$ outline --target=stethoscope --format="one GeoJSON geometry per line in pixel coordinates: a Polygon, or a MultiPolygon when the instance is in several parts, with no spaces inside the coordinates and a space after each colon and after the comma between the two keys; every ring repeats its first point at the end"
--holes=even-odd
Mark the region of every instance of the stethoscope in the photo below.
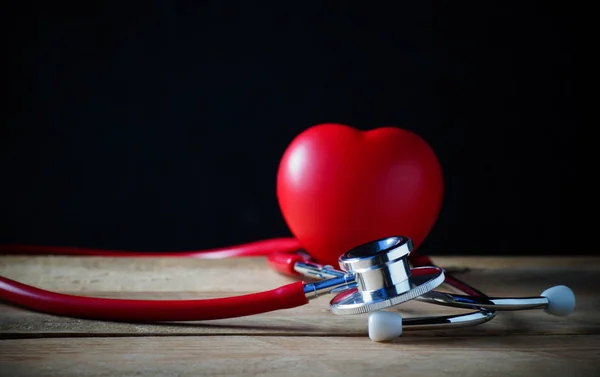
{"type": "MultiPolygon", "coordinates": [[[[568,316],[575,308],[575,296],[571,289],[562,285],[548,288],[538,297],[508,298],[488,296],[450,275],[423,256],[411,254],[413,247],[409,237],[393,236],[356,246],[339,257],[339,269],[319,264],[301,250],[296,240],[287,238],[262,241],[225,249],[167,254],[145,253],[136,256],[171,256],[209,258],[266,255],[270,266],[284,274],[308,277],[312,280],[308,282],[297,281],[272,290],[233,297],[193,300],[138,300],[84,297],[46,291],[0,276],[0,299],[28,309],[55,315],[98,320],[140,322],[198,321],[240,317],[301,306],[324,295],[334,295],[330,302],[331,312],[336,315],[352,315],[368,313],[368,336],[375,341],[388,341],[401,335],[403,331],[443,329],[478,325],[492,320],[498,311],[542,309],[547,313],[558,316],[568,316]],[[471,310],[462,314],[440,316],[405,318],[395,311],[385,310],[412,300],[471,310]],[[460,294],[448,293],[434,290],[444,283],[457,290],[460,294]]],[[[135,256],[136,253],[83,249],[13,245],[0,245],[0,254],[54,254],[102,256],[135,256]]]]}
{"type": "Polygon", "coordinates": [[[308,298],[315,298],[324,293],[337,293],[330,303],[332,313],[341,315],[369,313],[368,325],[370,338],[375,341],[387,341],[401,335],[402,331],[444,329],[478,325],[489,321],[496,316],[496,311],[506,311],[536,309],[543,309],[549,314],[560,316],[568,316],[575,308],[575,294],[566,286],[554,286],[541,293],[540,297],[509,298],[497,297],[489,297],[463,282],[445,274],[443,269],[435,266],[429,266],[410,268],[408,258],[412,248],[410,239],[403,237],[390,237],[360,245],[344,254],[338,259],[342,270],[307,262],[295,262],[294,268],[299,274],[324,279],[304,286],[308,298]],[[409,318],[405,319],[398,313],[384,310],[414,299],[422,302],[473,310],[467,313],[456,315],[409,318]],[[464,294],[456,294],[434,291],[443,282],[464,294]]]}

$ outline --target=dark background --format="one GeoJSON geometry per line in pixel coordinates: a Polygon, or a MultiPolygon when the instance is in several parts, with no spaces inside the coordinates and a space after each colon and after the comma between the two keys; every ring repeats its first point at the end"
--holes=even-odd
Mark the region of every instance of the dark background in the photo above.
{"type": "Polygon", "coordinates": [[[441,217],[421,250],[430,254],[527,254],[588,253],[573,244],[574,195],[567,194],[576,178],[575,137],[579,123],[575,97],[578,45],[575,11],[548,2],[507,4],[503,2],[415,2],[387,7],[365,2],[292,2],[149,1],[129,2],[72,3],[64,6],[40,2],[8,9],[7,81],[8,107],[0,136],[0,241],[139,250],[201,249],[290,235],[277,205],[275,186],[277,166],[286,146],[298,133],[315,124],[333,121],[367,129],[393,124],[416,132],[431,144],[443,164],[447,191],[441,217]]]}

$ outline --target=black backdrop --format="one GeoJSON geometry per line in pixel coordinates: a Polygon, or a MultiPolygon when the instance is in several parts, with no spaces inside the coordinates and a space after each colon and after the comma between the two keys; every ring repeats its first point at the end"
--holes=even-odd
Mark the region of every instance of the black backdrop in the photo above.
{"type": "Polygon", "coordinates": [[[365,2],[277,2],[173,1],[111,2],[59,5],[53,2],[10,9],[7,53],[9,106],[0,138],[0,241],[140,250],[174,250],[215,247],[290,234],[278,209],[275,191],[276,172],[281,154],[295,135],[315,124],[334,121],[365,129],[391,124],[417,132],[432,145],[443,164],[447,193],[440,219],[421,250],[431,254],[461,254],[556,253],[570,251],[568,224],[562,220],[573,217],[565,191],[576,177],[574,136],[579,123],[574,96],[577,37],[571,11],[545,2],[508,5],[503,2],[411,2],[403,5],[383,6],[365,2]],[[460,246],[449,243],[458,237],[465,240],[460,246]]]}

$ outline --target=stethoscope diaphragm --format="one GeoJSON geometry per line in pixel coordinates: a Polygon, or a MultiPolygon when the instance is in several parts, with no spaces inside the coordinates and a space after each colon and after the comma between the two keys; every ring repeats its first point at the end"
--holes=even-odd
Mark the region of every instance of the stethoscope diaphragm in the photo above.
{"type": "Polygon", "coordinates": [[[339,315],[360,314],[385,309],[414,299],[431,291],[444,282],[444,274],[442,269],[437,267],[431,267],[409,268],[408,256],[413,249],[411,239],[404,237],[389,237],[361,245],[348,251],[339,258],[339,264],[342,270],[354,280],[355,284],[335,296],[330,303],[331,312],[339,315]]]}
{"type": "Polygon", "coordinates": [[[412,275],[408,279],[409,288],[405,292],[399,293],[390,293],[382,288],[377,294],[361,292],[358,287],[347,290],[336,295],[330,302],[330,306],[332,313],[340,315],[346,315],[367,313],[384,309],[415,299],[433,290],[444,282],[445,277],[442,269],[434,267],[421,267],[411,269],[412,275]]]}

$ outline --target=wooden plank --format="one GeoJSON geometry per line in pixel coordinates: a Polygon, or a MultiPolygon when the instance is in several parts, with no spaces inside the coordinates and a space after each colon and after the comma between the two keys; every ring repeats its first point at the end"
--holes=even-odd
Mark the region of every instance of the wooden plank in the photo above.
{"type": "MultiPolygon", "coordinates": [[[[218,297],[268,289],[293,281],[267,269],[264,258],[245,258],[226,260],[198,260],[165,258],[151,259],[35,257],[0,257],[0,274],[39,287],[63,292],[102,297],[172,299],[218,297]]],[[[366,315],[340,317],[331,314],[328,308],[329,296],[314,301],[303,307],[242,318],[214,321],[172,324],[140,324],[118,323],[61,318],[27,311],[7,305],[0,305],[0,338],[65,337],[92,335],[112,336],[249,334],[266,336],[274,335],[366,336],[366,315]]],[[[496,319],[475,329],[471,328],[446,331],[406,333],[406,337],[441,336],[500,336],[508,334],[600,334],[600,318],[596,315],[600,309],[596,265],[587,259],[588,268],[580,271],[564,267],[576,264],[559,261],[560,269],[534,267],[538,264],[520,264],[516,267],[498,269],[494,263],[491,269],[471,269],[458,275],[475,286],[493,295],[532,296],[555,284],[567,284],[576,292],[578,299],[576,311],[567,318],[552,317],[540,311],[500,313],[496,319]]],[[[411,302],[396,308],[405,316],[432,315],[459,313],[456,309],[411,302]]],[[[447,258],[442,265],[469,266],[471,258],[447,258]]]]}
{"type": "MultiPolygon", "coordinates": [[[[123,336],[204,334],[202,335],[227,334],[246,334],[265,335],[282,334],[297,335],[366,336],[366,315],[348,316],[341,317],[331,314],[328,308],[328,297],[324,297],[302,307],[241,318],[213,321],[170,324],[139,324],[93,321],[56,317],[27,311],[7,305],[0,306],[0,337],[80,336],[89,334],[123,336]]],[[[596,315],[600,309],[600,300],[597,294],[589,294],[580,286],[577,310],[568,318],[560,318],[548,315],[539,310],[499,313],[496,319],[475,329],[471,328],[445,331],[407,333],[406,336],[454,336],[465,335],[500,336],[510,334],[600,334],[600,318],[596,315]]],[[[395,308],[406,317],[460,313],[461,310],[415,302],[410,302],[395,308]]],[[[95,296],[163,299],[164,298],[179,298],[183,299],[220,296],[220,293],[111,293],[101,292],[95,296]]],[[[515,292],[519,292],[519,288],[515,286],[515,292]]],[[[503,287],[509,291],[511,287],[503,287]]]]}
{"type": "Polygon", "coordinates": [[[265,290],[289,283],[290,279],[270,270],[264,258],[243,258],[208,260],[181,258],[128,258],[28,257],[0,257],[0,275],[49,290],[76,292],[169,292],[186,291],[234,293],[265,290]]]}
{"type": "MultiPolygon", "coordinates": [[[[566,375],[595,376],[600,368],[600,297],[597,276],[600,269],[600,258],[440,258],[434,261],[456,272],[459,277],[491,295],[532,296],[553,285],[566,284],[574,290],[578,298],[576,311],[567,318],[553,317],[538,311],[500,313],[492,322],[477,327],[444,331],[408,332],[388,345],[375,343],[367,338],[366,315],[337,317],[328,310],[328,297],[318,299],[303,307],[242,318],[199,323],[141,324],[103,322],[54,317],[0,304],[0,376],[50,376],[177,375],[182,376],[243,374],[272,376],[287,375],[293,376],[332,375],[357,376],[459,374],[463,376],[497,375],[526,376],[537,375],[560,376],[566,375]]],[[[221,297],[273,288],[293,280],[267,269],[265,258],[243,258],[227,260],[207,260],[159,258],[0,257],[0,275],[42,288],[68,293],[102,297],[159,299],[221,297]]],[[[460,310],[413,302],[396,307],[405,317],[456,313],[460,310]]]]}
{"type": "MultiPolygon", "coordinates": [[[[31,312],[8,306],[0,306],[0,338],[64,337],[85,336],[117,336],[211,335],[220,334],[289,335],[367,336],[367,315],[345,316],[335,316],[328,311],[328,302],[323,299],[302,307],[241,318],[200,322],[148,324],[120,323],[84,320],[50,316],[31,312]]],[[[507,335],[580,334],[600,334],[600,322],[596,314],[600,304],[596,298],[592,305],[587,304],[567,318],[560,318],[547,315],[541,311],[513,312],[498,313],[497,317],[492,321],[474,328],[430,331],[406,332],[404,337],[443,336],[503,336],[507,335]]],[[[408,303],[396,308],[405,318],[423,315],[441,315],[459,313],[461,310],[419,303],[408,303]]]]}
{"type": "MultiPolygon", "coordinates": [[[[240,258],[208,260],[181,258],[106,258],[2,256],[0,260],[0,275],[51,290],[65,290],[71,292],[121,292],[164,292],[187,291],[233,293],[264,290],[290,282],[289,278],[278,274],[268,268],[265,258],[240,258]]],[[[600,270],[600,258],[593,257],[569,258],[476,258],[464,257],[458,258],[438,257],[433,261],[450,271],[466,272],[471,271],[496,271],[511,280],[524,278],[533,283],[554,271],[563,272],[572,281],[577,282],[580,275],[589,276],[600,270]]],[[[499,288],[499,284],[487,284],[499,288]]],[[[481,275],[487,281],[486,275],[481,275]]]]}
{"type": "Polygon", "coordinates": [[[533,270],[537,269],[571,271],[596,271],[600,270],[600,257],[586,256],[553,256],[549,257],[529,256],[513,256],[509,257],[495,256],[463,256],[453,257],[435,256],[431,258],[436,264],[448,269],[461,269],[465,268],[473,270],[476,269],[520,269],[533,270]]]}
{"type": "Polygon", "coordinates": [[[600,366],[600,335],[582,336],[518,336],[497,338],[483,337],[445,337],[400,338],[392,343],[374,343],[366,338],[245,336],[108,338],[46,339],[0,340],[0,375],[13,377],[28,376],[166,376],[212,376],[235,375],[286,376],[391,376],[418,377],[444,374],[465,377],[478,376],[596,376],[600,366]]]}

